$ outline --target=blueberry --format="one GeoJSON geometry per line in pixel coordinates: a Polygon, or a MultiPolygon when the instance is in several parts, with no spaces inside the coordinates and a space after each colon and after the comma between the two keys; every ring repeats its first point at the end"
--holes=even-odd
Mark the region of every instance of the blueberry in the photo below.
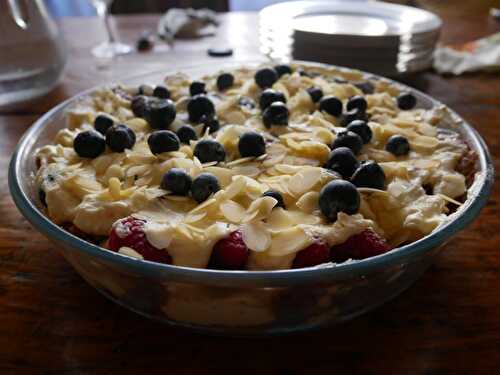
{"type": "Polygon", "coordinates": [[[250,110],[254,109],[256,105],[255,106],[255,102],[250,98],[243,96],[241,98],[240,96],[238,103],[240,106],[245,107],[250,110]]]}
{"type": "Polygon", "coordinates": [[[106,143],[104,137],[98,132],[93,130],[89,130],[78,133],[74,140],[73,146],[75,151],[80,157],[87,158],[95,158],[103,153],[105,150],[106,143]]]}
{"type": "Polygon", "coordinates": [[[257,157],[261,155],[265,154],[266,150],[265,141],[262,135],[256,132],[251,131],[242,134],[239,139],[238,145],[238,149],[241,157],[250,157],[252,156],[257,157]]]}
{"type": "Polygon", "coordinates": [[[346,147],[350,149],[355,155],[359,154],[361,150],[363,145],[363,141],[361,137],[357,134],[353,132],[349,131],[344,131],[337,134],[337,138],[334,141],[331,148],[334,149],[341,147],[346,147]]]}
{"type": "Polygon", "coordinates": [[[199,159],[201,163],[206,163],[216,161],[214,162],[219,162],[224,161],[226,156],[224,148],[220,143],[213,140],[207,139],[203,139],[196,144],[194,151],[194,155],[199,159]]]}
{"type": "Polygon", "coordinates": [[[144,116],[150,126],[154,129],[167,129],[174,120],[176,116],[176,108],[174,103],[169,99],[155,99],[149,101],[146,107],[144,116]]]}
{"type": "Polygon", "coordinates": [[[177,151],[180,147],[180,141],[178,137],[174,132],[167,130],[159,130],[154,132],[148,137],[147,141],[150,149],[153,154],[159,154],[165,152],[177,151]]]}
{"type": "Polygon", "coordinates": [[[41,188],[39,188],[38,193],[38,195],[39,199],[43,206],[47,207],[46,196],[46,195],[45,191],[41,188]]]}
{"type": "Polygon", "coordinates": [[[144,117],[146,109],[148,105],[148,98],[143,95],[133,96],[131,103],[131,108],[133,112],[136,117],[144,117]]]}
{"type": "Polygon", "coordinates": [[[190,84],[189,91],[191,96],[194,96],[200,94],[205,94],[206,92],[206,85],[204,82],[200,81],[194,81],[190,84]]]}
{"type": "Polygon", "coordinates": [[[274,69],[279,77],[280,77],[286,74],[292,74],[292,70],[290,66],[289,65],[282,64],[274,66],[274,69]]]}
{"type": "Polygon", "coordinates": [[[116,152],[122,152],[126,149],[132,149],[136,141],[136,136],[133,130],[122,124],[119,124],[108,129],[106,133],[106,143],[110,149],[116,152]]]}
{"type": "Polygon", "coordinates": [[[338,173],[345,179],[350,178],[359,165],[359,163],[356,157],[350,149],[346,147],[340,147],[331,151],[328,159],[325,165],[325,168],[332,170],[338,173]]]}
{"type": "Polygon", "coordinates": [[[161,99],[169,99],[171,94],[168,88],[164,86],[160,85],[157,85],[153,91],[153,96],[154,96],[161,99]]]}
{"type": "Polygon", "coordinates": [[[261,195],[264,197],[271,197],[277,200],[277,203],[275,207],[278,207],[285,208],[285,206],[283,198],[281,193],[277,191],[273,190],[268,190],[261,195]]]}
{"type": "Polygon", "coordinates": [[[262,110],[266,109],[269,105],[275,102],[279,102],[286,103],[287,101],[285,96],[282,92],[276,91],[272,89],[265,89],[262,93],[259,100],[259,104],[261,109],[262,110]]]}
{"type": "Polygon", "coordinates": [[[234,85],[234,77],[232,74],[228,73],[223,73],[218,76],[216,83],[219,90],[220,91],[226,90],[228,88],[234,85]]]}
{"type": "Polygon", "coordinates": [[[173,168],[163,175],[160,185],[162,189],[170,191],[175,195],[180,195],[184,196],[188,195],[190,189],[192,184],[192,180],[190,176],[183,170],[179,168],[173,168]]]}
{"type": "Polygon", "coordinates": [[[332,180],[321,189],[319,197],[319,206],[322,213],[325,217],[331,221],[335,221],[339,212],[343,212],[349,215],[357,213],[360,206],[360,196],[355,186],[350,182],[342,180],[332,180]]]}
{"type": "Polygon", "coordinates": [[[319,102],[323,96],[323,92],[320,88],[316,87],[311,87],[306,90],[310,96],[312,101],[315,103],[319,102]]]}
{"type": "Polygon", "coordinates": [[[204,201],[211,195],[220,190],[220,186],[218,181],[216,177],[209,173],[202,173],[193,180],[191,187],[191,194],[194,200],[200,203],[204,201]]]}
{"type": "Polygon", "coordinates": [[[94,123],[94,127],[97,131],[103,135],[105,135],[107,130],[114,125],[114,121],[113,118],[108,115],[104,114],[100,114],[95,118],[94,123]]]}
{"type": "Polygon", "coordinates": [[[408,140],[404,137],[400,135],[393,135],[388,139],[386,144],[385,149],[396,156],[401,156],[406,155],[408,154],[410,150],[410,146],[408,140]]]}
{"type": "Polygon", "coordinates": [[[218,118],[215,116],[205,116],[205,115],[200,118],[200,122],[204,124],[203,131],[203,135],[208,127],[210,134],[215,132],[219,130],[220,128],[220,124],[218,118]]]}
{"type": "Polygon", "coordinates": [[[276,71],[274,69],[270,68],[262,68],[256,72],[254,78],[256,83],[261,89],[265,89],[271,87],[278,79],[278,75],[276,71]]]}
{"type": "Polygon", "coordinates": [[[357,108],[356,108],[344,113],[340,116],[339,123],[339,125],[345,127],[349,125],[352,121],[356,120],[360,120],[367,121],[367,116],[365,111],[362,111],[357,108]]]}
{"type": "Polygon", "coordinates": [[[288,125],[289,111],[285,104],[281,102],[275,102],[270,105],[264,110],[262,115],[264,124],[268,129],[273,125],[285,126],[288,125]]]}
{"type": "Polygon", "coordinates": [[[361,90],[364,94],[373,94],[375,90],[374,85],[369,81],[360,81],[362,82],[358,82],[354,83],[354,86],[361,90]]]}
{"type": "Polygon", "coordinates": [[[197,139],[197,135],[194,128],[190,125],[185,124],[187,125],[182,125],[177,131],[177,135],[182,143],[184,143],[189,144],[190,140],[195,140],[197,139]]]}
{"type": "Polygon", "coordinates": [[[347,130],[353,132],[357,134],[362,138],[364,144],[369,143],[372,138],[372,131],[370,127],[368,125],[366,121],[360,120],[354,120],[347,126],[347,130]]]}
{"type": "Polygon", "coordinates": [[[357,169],[352,176],[351,181],[355,186],[360,187],[364,187],[376,189],[380,190],[384,190],[385,186],[385,174],[381,166],[377,163],[373,161],[367,161],[369,162],[362,163],[357,169]]]}
{"type": "Polygon", "coordinates": [[[412,94],[408,92],[404,92],[406,93],[401,93],[397,98],[397,104],[400,109],[405,110],[409,110],[413,109],[416,105],[417,101],[416,97],[412,94]]]}
{"type": "Polygon", "coordinates": [[[213,116],[215,113],[215,109],[214,105],[210,99],[206,95],[202,94],[197,94],[190,99],[187,105],[187,109],[189,116],[189,120],[195,123],[199,123],[200,119],[203,115],[209,116],[213,116]]]}
{"type": "Polygon", "coordinates": [[[326,112],[331,115],[337,117],[341,115],[342,111],[342,102],[337,98],[331,95],[327,95],[329,96],[323,96],[320,101],[319,103],[319,107],[320,111],[322,111],[326,112]]]}
{"type": "Polygon", "coordinates": [[[362,112],[366,111],[367,107],[367,103],[366,99],[362,96],[361,95],[357,95],[352,97],[347,101],[346,107],[347,111],[354,110],[352,109],[357,109],[362,112]]]}

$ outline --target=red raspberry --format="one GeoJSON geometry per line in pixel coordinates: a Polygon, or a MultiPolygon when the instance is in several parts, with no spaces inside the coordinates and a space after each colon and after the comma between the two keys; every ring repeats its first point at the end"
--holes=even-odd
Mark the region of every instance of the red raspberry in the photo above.
{"type": "Polygon", "coordinates": [[[171,258],[165,250],[158,249],[148,242],[144,230],[145,221],[131,216],[129,216],[114,223],[109,236],[108,243],[108,248],[113,251],[117,251],[122,247],[128,247],[133,249],[143,256],[145,260],[168,264],[171,264],[171,258]]]}
{"type": "Polygon", "coordinates": [[[293,263],[293,268],[299,268],[310,267],[325,263],[329,261],[329,256],[330,250],[327,244],[323,241],[319,241],[312,244],[306,248],[302,250],[297,253],[293,263]]]}
{"type": "Polygon", "coordinates": [[[347,241],[339,245],[336,245],[331,248],[331,261],[338,263],[343,262],[349,259],[363,259],[368,258],[385,253],[390,250],[390,247],[386,240],[370,229],[367,229],[360,233],[349,237],[347,241]]]}
{"type": "Polygon", "coordinates": [[[241,231],[238,230],[231,233],[226,237],[218,241],[215,245],[212,252],[210,264],[212,268],[223,269],[244,269],[248,258],[248,249],[243,241],[241,231]]]}

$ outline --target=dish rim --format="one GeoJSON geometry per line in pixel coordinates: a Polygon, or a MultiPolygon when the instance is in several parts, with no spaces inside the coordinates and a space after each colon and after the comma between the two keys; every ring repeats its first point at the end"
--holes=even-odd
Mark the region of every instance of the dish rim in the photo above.
{"type": "MultiPolygon", "coordinates": [[[[217,270],[170,265],[135,259],[90,243],[68,232],[51,221],[29,198],[29,193],[21,188],[21,155],[35,140],[34,135],[40,132],[46,122],[63,109],[100,88],[110,86],[111,82],[93,87],[67,99],[41,116],[22,136],[13,154],[9,165],[8,180],[11,196],[22,215],[39,231],[53,241],[60,242],[67,248],[74,249],[110,264],[122,267],[148,277],[177,280],[194,283],[240,286],[286,286],[343,279],[361,276],[386,267],[410,260],[442,244],[468,225],[478,214],[488,201],[494,181],[494,168],[490,153],[484,141],[477,131],[454,111],[447,107],[453,119],[459,121],[473,144],[473,149],[477,150],[480,168],[476,173],[474,196],[466,201],[462,209],[456,213],[456,217],[446,222],[433,232],[414,242],[394,249],[387,253],[362,260],[298,269],[259,271],[249,271],[217,270]]],[[[360,71],[365,77],[381,79],[412,92],[436,106],[443,104],[425,93],[390,79],[366,72],[360,71]]],[[[159,70],[126,78],[122,81],[131,81],[155,75],[166,75],[200,68],[201,64],[159,70]]],[[[234,68],[272,62],[261,60],[231,60],[217,66],[216,70],[234,68]]],[[[334,65],[295,60],[290,63],[304,64],[312,67],[335,68],[345,72],[354,70],[334,65]]]]}

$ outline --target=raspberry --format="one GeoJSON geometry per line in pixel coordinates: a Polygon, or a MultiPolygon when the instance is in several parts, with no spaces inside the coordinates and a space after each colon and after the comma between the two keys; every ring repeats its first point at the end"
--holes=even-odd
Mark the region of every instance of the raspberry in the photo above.
{"type": "Polygon", "coordinates": [[[145,260],[168,264],[171,264],[171,258],[165,250],[158,249],[148,242],[144,229],[145,222],[146,221],[129,216],[114,223],[108,239],[108,248],[113,251],[117,251],[122,247],[128,247],[133,249],[143,256],[145,260]]]}
{"type": "Polygon", "coordinates": [[[325,242],[320,241],[312,244],[306,248],[302,250],[297,253],[293,263],[293,268],[299,268],[310,267],[324,263],[329,261],[329,256],[330,250],[325,242]]]}
{"type": "Polygon", "coordinates": [[[390,247],[386,240],[371,230],[367,229],[360,233],[349,237],[347,241],[339,245],[336,245],[331,248],[331,261],[338,263],[343,262],[349,259],[363,259],[368,258],[388,252],[390,247]]]}
{"type": "Polygon", "coordinates": [[[248,249],[243,241],[241,231],[238,230],[231,233],[226,237],[218,241],[215,245],[213,249],[210,264],[212,268],[223,269],[243,269],[248,259],[248,249]]]}

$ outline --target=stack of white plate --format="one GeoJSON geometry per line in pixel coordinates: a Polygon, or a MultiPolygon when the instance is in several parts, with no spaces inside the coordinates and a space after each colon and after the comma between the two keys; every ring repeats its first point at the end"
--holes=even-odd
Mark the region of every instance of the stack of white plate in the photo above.
{"type": "Polygon", "coordinates": [[[260,23],[259,27],[261,51],[273,59],[286,60],[292,59],[322,62],[359,69],[386,76],[396,76],[428,69],[432,64],[433,53],[438,40],[442,22],[438,16],[422,9],[370,0],[346,0],[340,1],[310,0],[280,3],[264,8],[260,13],[260,23]]]}

